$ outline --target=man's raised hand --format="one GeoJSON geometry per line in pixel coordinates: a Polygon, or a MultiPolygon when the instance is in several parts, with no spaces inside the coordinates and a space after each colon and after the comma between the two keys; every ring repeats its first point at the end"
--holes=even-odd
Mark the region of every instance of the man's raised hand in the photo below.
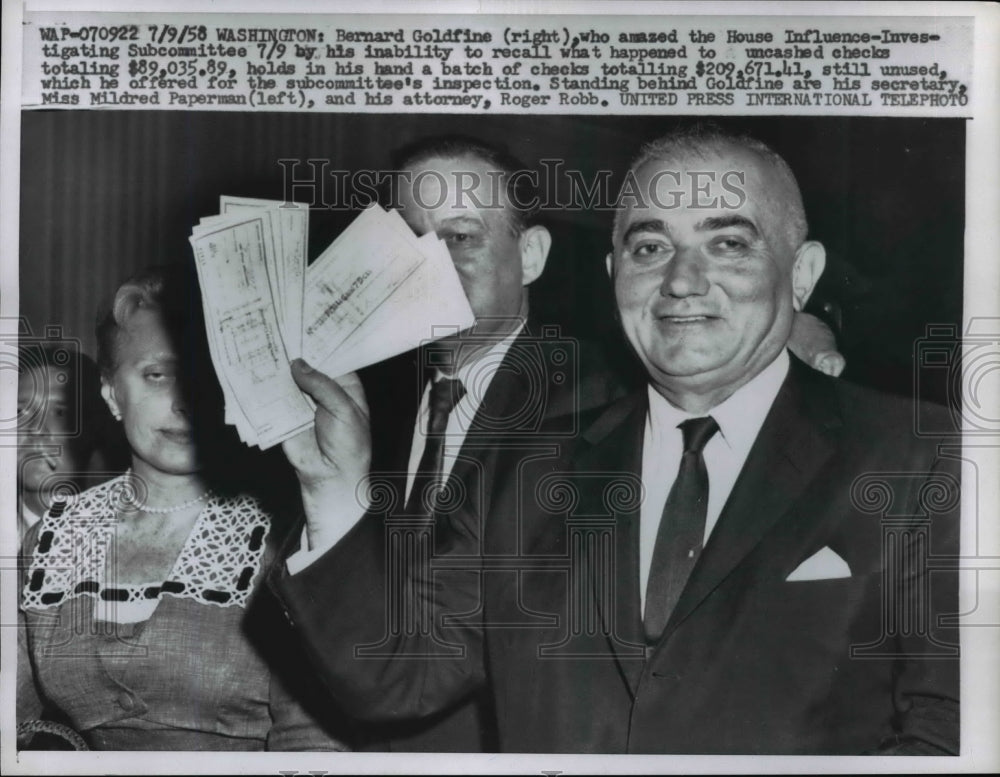
{"type": "Polygon", "coordinates": [[[332,379],[311,367],[303,360],[294,360],[291,371],[296,384],[316,402],[315,425],[283,443],[285,454],[296,471],[300,484],[306,516],[308,541],[310,549],[333,546],[367,509],[364,482],[369,472],[371,453],[369,414],[361,382],[356,373],[332,379]]]}

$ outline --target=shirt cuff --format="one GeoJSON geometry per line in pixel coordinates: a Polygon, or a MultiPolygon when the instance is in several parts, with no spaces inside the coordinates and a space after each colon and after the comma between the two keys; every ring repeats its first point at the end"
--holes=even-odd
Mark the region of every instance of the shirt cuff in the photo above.
{"type": "Polygon", "coordinates": [[[308,548],[306,529],[303,528],[300,538],[299,550],[289,556],[286,560],[286,567],[289,574],[294,575],[300,572],[306,568],[332,548],[335,543],[311,549],[308,548]]]}

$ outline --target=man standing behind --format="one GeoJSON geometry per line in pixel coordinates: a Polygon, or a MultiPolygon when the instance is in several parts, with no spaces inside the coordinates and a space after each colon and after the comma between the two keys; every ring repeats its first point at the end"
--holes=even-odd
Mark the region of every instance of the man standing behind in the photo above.
{"type": "Polygon", "coordinates": [[[786,351],[795,311],[802,309],[824,267],[824,248],[809,239],[798,186],[783,159],[755,140],[702,131],[671,135],[646,148],[633,166],[617,212],[609,266],[624,332],[647,373],[648,385],[584,419],[575,439],[554,441],[551,455],[514,456],[496,465],[489,505],[463,504],[434,525],[442,561],[480,562],[478,573],[444,583],[419,565],[411,566],[408,604],[438,613],[431,631],[401,633],[381,642],[382,659],[365,658],[358,647],[377,643],[382,635],[360,611],[363,590],[388,585],[377,521],[345,512],[336,497],[367,474],[364,399],[351,379],[336,382],[296,366],[295,379],[320,402],[315,436],[285,445],[302,483],[309,529],[328,551],[313,564],[277,583],[280,594],[332,693],[354,714],[375,720],[425,716],[482,687],[493,695],[501,750],[515,752],[862,754],[869,753],[945,754],[958,752],[957,575],[946,566],[958,556],[958,479],[955,461],[912,433],[914,413],[936,412],[835,380],[805,366],[786,351]],[[441,656],[442,643],[461,646],[458,656],[441,656]]]}
{"type": "MultiPolygon", "coordinates": [[[[371,411],[372,462],[369,489],[383,501],[387,513],[418,524],[440,506],[440,489],[448,482],[448,494],[481,501],[488,497],[498,438],[535,432],[546,414],[569,412],[580,393],[593,403],[605,401],[613,390],[614,377],[596,373],[584,388],[576,383],[576,342],[538,338],[549,329],[529,320],[528,287],[544,270],[551,242],[547,228],[535,221],[539,201],[528,170],[504,151],[471,138],[431,137],[401,150],[393,161],[394,176],[388,198],[417,236],[434,233],[446,244],[476,320],[475,326],[363,371],[361,378],[371,411]]],[[[405,751],[476,752],[496,749],[491,703],[483,693],[422,720],[404,720],[371,732],[370,748],[405,751]]],[[[405,627],[400,612],[387,612],[383,598],[375,596],[369,601],[365,612],[388,633],[405,627]]],[[[328,547],[319,536],[310,536],[310,550],[288,559],[292,572],[306,566],[328,547]]],[[[422,531],[394,535],[401,542],[421,541],[422,531]]],[[[390,543],[391,530],[386,527],[385,541],[390,543]]],[[[300,457],[315,456],[311,449],[300,457]]]]}
{"type": "Polygon", "coordinates": [[[100,399],[100,385],[96,366],[89,357],[59,343],[33,343],[21,347],[19,354],[18,397],[18,531],[19,545],[28,530],[39,520],[52,503],[54,494],[83,490],[91,459],[101,440],[108,419],[106,409],[100,399]]]}

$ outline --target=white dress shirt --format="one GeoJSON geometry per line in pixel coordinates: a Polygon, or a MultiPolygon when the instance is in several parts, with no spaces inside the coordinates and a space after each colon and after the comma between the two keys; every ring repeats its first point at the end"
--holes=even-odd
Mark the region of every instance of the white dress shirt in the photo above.
{"type": "Polygon", "coordinates": [[[26,534],[41,520],[42,515],[36,513],[32,510],[23,502],[21,502],[18,522],[19,542],[19,547],[23,545],[26,534]]]}
{"type": "Polygon", "coordinates": [[[695,415],[675,407],[653,388],[649,386],[649,409],[644,435],[641,478],[646,493],[640,511],[640,552],[639,561],[641,605],[644,611],[646,593],[655,542],[664,506],[678,473],[683,452],[683,435],[678,425],[687,419],[712,415],[720,429],[706,444],[703,453],[709,480],[709,492],[704,540],[706,543],[718,519],[762,425],[788,372],[790,359],[783,349],[778,357],[755,377],[710,411],[695,415]]]}
{"type": "MultiPolygon", "coordinates": [[[[443,462],[443,475],[445,479],[449,476],[472,423],[481,405],[488,388],[515,340],[525,328],[523,322],[510,335],[498,342],[479,358],[460,367],[453,377],[462,381],[466,393],[449,414],[445,435],[443,462]]],[[[425,446],[429,413],[430,384],[428,383],[421,399],[412,439],[407,478],[406,494],[408,499],[425,446]]],[[[299,551],[289,556],[286,563],[289,574],[295,574],[305,568],[332,547],[334,543],[307,550],[306,533],[304,528],[299,551]]],[[[438,374],[435,380],[445,376],[438,374]]]]}
{"type": "MultiPolygon", "coordinates": [[[[445,435],[442,471],[443,481],[449,477],[468,432],[497,371],[506,357],[514,341],[524,328],[523,322],[517,329],[473,362],[464,364],[451,377],[439,373],[435,377],[435,381],[448,377],[460,380],[466,392],[449,414],[445,435]]],[[[413,435],[408,469],[406,493],[408,499],[425,448],[430,409],[429,405],[431,385],[429,382],[424,390],[418,412],[413,435]]]]}

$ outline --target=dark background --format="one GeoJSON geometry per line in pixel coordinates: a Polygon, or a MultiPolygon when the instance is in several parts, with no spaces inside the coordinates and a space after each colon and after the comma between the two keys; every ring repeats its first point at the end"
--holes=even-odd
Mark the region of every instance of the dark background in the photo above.
{"type": "MultiPolygon", "coordinates": [[[[611,170],[616,186],[640,145],[684,120],[679,117],[635,117],[400,115],[94,111],[28,111],[22,114],[20,273],[21,312],[37,335],[54,323],[94,354],[93,321],[98,308],[127,276],[148,265],[187,260],[189,231],[201,216],[217,213],[219,193],[280,199],[285,192],[281,159],[328,159],[328,169],[387,169],[391,150],[429,134],[462,133],[501,143],[531,167],[541,159],[560,159],[590,180],[601,169],[611,170]]],[[[829,265],[809,307],[836,325],[849,379],[905,395],[914,392],[913,350],[929,324],[961,324],[963,268],[965,129],[963,120],[768,117],[717,119],[718,124],[757,136],[783,154],[799,178],[812,236],[827,245],[829,265]]],[[[603,259],[610,246],[611,211],[549,210],[544,216],[555,237],[546,273],[532,288],[532,305],[539,318],[560,323],[566,334],[599,338],[620,349],[603,259]]],[[[310,259],[316,256],[354,214],[320,207],[311,212],[310,259]]],[[[944,401],[944,385],[922,387],[921,396],[944,401]]],[[[327,201],[334,199],[332,177],[327,201]]],[[[300,164],[298,176],[311,172],[300,164]]]]}

